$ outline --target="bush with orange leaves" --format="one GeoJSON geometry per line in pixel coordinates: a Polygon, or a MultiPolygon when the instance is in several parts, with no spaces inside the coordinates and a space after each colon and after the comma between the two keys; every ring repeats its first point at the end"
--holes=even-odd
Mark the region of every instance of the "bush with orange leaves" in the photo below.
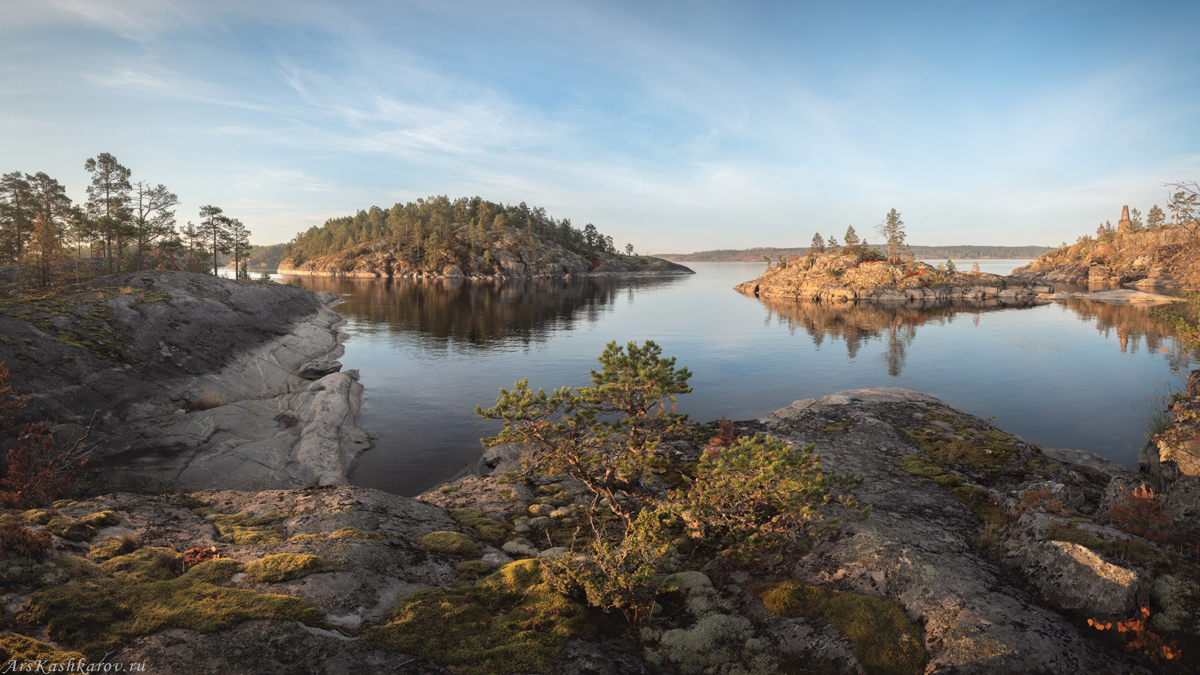
{"type": "Polygon", "coordinates": [[[1171,516],[1162,510],[1162,505],[1152,490],[1144,484],[1128,493],[1123,486],[1119,487],[1119,496],[1111,500],[1108,516],[1120,529],[1153,542],[1162,542],[1168,532],[1171,522],[1171,516]]]}
{"type": "MultiPolygon", "coordinates": [[[[1156,664],[1164,664],[1180,658],[1181,652],[1176,642],[1168,642],[1154,632],[1148,625],[1151,609],[1142,606],[1140,616],[1117,622],[1115,627],[1118,633],[1127,634],[1124,649],[1129,653],[1138,652],[1146,655],[1156,664]]],[[[1103,622],[1088,618],[1088,624],[1099,631],[1113,630],[1114,626],[1112,622],[1103,622]]]]}

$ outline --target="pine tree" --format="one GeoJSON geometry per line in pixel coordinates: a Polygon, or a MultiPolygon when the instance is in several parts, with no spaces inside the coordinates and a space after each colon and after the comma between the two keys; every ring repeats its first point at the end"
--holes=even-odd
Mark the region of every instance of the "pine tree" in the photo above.
{"type": "Polygon", "coordinates": [[[902,256],[906,234],[904,230],[904,224],[897,209],[892,208],[886,216],[885,221],[876,226],[876,231],[884,238],[887,249],[887,258],[889,262],[898,263],[902,261],[902,256]]]}
{"type": "Polygon", "coordinates": [[[214,276],[218,276],[218,254],[229,252],[229,235],[228,218],[224,217],[222,209],[212,205],[201,206],[199,213],[202,220],[199,227],[199,231],[207,247],[211,242],[212,272],[214,276]]]}
{"type": "Polygon", "coordinates": [[[16,171],[0,176],[0,255],[9,260],[16,260],[21,257],[25,244],[32,234],[32,224],[36,214],[36,207],[31,186],[21,172],[16,171]]]}
{"type": "Polygon", "coordinates": [[[1147,215],[1147,228],[1150,230],[1157,230],[1162,228],[1166,221],[1165,212],[1157,205],[1153,205],[1147,215]]]}
{"type": "Polygon", "coordinates": [[[814,234],[811,244],[810,252],[825,252],[825,243],[819,232],[814,234]]]}
{"type": "Polygon", "coordinates": [[[97,157],[86,159],[85,170],[92,174],[92,181],[86,190],[88,196],[87,207],[106,243],[105,250],[106,265],[111,271],[113,263],[113,245],[115,240],[118,270],[120,267],[122,238],[129,216],[127,208],[131,189],[130,178],[131,171],[122,165],[110,153],[101,153],[97,157]]]}
{"type": "Polygon", "coordinates": [[[852,225],[850,225],[845,233],[844,238],[845,246],[852,248],[857,247],[861,243],[852,225]]]}
{"type": "Polygon", "coordinates": [[[144,249],[157,240],[169,238],[175,234],[175,213],[171,208],[179,204],[177,196],[161,184],[151,188],[146,181],[138,181],[133,191],[133,232],[137,249],[137,271],[143,270],[144,249]]]}
{"type": "Polygon", "coordinates": [[[242,269],[241,264],[250,249],[249,237],[250,233],[238,219],[228,217],[227,222],[229,230],[229,248],[234,258],[235,276],[240,279],[244,276],[248,281],[248,274],[242,269]]]}

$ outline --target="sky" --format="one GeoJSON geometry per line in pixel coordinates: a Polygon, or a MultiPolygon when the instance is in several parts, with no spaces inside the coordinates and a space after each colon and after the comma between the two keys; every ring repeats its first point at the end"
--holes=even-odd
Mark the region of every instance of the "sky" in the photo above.
{"type": "Polygon", "coordinates": [[[344,1],[0,0],[0,173],[43,171],[65,184],[74,200],[85,199],[85,159],[107,151],[132,170],[132,179],[164,184],[180,197],[178,221],[197,220],[200,205],[215,204],[247,224],[255,244],[281,243],[326,219],[437,194],[530,204],[582,227],[586,222],[644,254],[807,244],[815,232],[840,236],[850,224],[867,239],[891,207],[902,213],[910,244],[1059,245],[1119,219],[1121,206],[1166,205],[1169,181],[1200,180],[1200,3],[1192,2],[645,2],[344,1]]]}

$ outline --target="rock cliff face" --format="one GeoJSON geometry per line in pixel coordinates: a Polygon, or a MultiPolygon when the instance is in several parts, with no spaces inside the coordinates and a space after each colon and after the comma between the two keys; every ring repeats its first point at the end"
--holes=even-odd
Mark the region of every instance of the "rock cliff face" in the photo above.
{"type": "Polygon", "coordinates": [[[740,292],[764,297],[789,298],[818,302],[844,302],[861,301],[903,303],[911,302],[928,303],[995,301],[1002,303],[1030,302],[1039,294],[1051,292],[1052,287],[1020,281],[1015,281],[987,273],[941,272],[925,263],[893,264],[879,260],[868,260],[858,255],[830,252],[768,268],[760,278],[742,283],[734,288],[740,292]]]}
{"type": "MultiPolygon", "coordinates": [[[[735,434],[766,433],[795,446],[815,442],[826,471],[852,471],[863,479],[858,495],[876,506],[869,520],[847,519],[811,547],[779,560],[739,567],[724,556],[706,559],[683,553],[666,573],[675,591],[663,597],[664,613],[634,639],[603,627],[613,623],[544,585],[537,560],[564,553],[559,539],[576,528],[594,501],[575,480],[535,475],[511,482],[492,474],[468,477],[414,500],[346,486],[252,492],[210,490],[183,496],[109,494],[57,505],[58,521],[48,512],[11,513],[0,518],[55,532],[64,520],[95,524],[75,540],[53,534],[54,552],[47,562],[13,558],[0,562],[7,616],[26,638],[4,633],[6,646],[33,639],[119,662],[143,662],[160,673],[335,673],[377,671],[414,673],[487,672],[617,673],[774,673],[804,665],[807,672],[872,673],[887,659],[906,654],[896,673],[1124,673],[1138,656],[1111,649],[1086,619],[1121,620],[1148,606],[1153,630],[1169,639],[1194,640],[1198,633],[1194,561],[1134,532],[1113,487],[1136,483],[1128,470],[1078,451],[1039,448],[917,391],[883,386],[795,402],[760,419],[733,423],[735,434]],[[816,614],[789,610],[813,596],[862,612],[816,614]],[[165,612],[150,589],[169,588],[176,604],[206,599],[189,612],[165,612]],[[120,592],[126,617],[106,612],[108,596],[120,592]],[[144,548],[129,554],[115,537],[131,533],[144,548]]],[[[663,448],[673,463],[694,462],[703,449],[677,441],[663,448]]],[[[484,473],[510,468],[521,451],[512,447],[479,464],[484,473]]]]}
{"type": "Polygon", "coordinates": [[[1159,287],[1175,287],[1192,285],[1186,280],[1198,278],[1200,271],[1200,261],[1195,254],[1196,243],[1189,241],[1187,231],[1169,228],[1155,231],[1137,232],[1120,232],[1095,239],[1085,237],[1075,244],[1049,252],[1024,267],[1014,270],[1011,276],[1018,279],[1043,282],[1061,282],[1081,284],[1096,283],[1159,287]]]}
{"type": "Polygon", "coordinates": [[[410,266],[401,259],[394,245],[383,240],[359,246],[334,254],[313,258],[298,264],[294,259],[286,258],[280,263],[278,272],[285,273],[359,277],[529,278],[559,276],[654,275],[693,274],[689,268],[657,258],[645,256],[629,256],[599,252],[590,260],[553,242],[510,236],[503,243],[477,253],[464,247],[450,250],[443,257],[443,261],[432,268],[426,265],[410,266]]]}
{"type": "Polygon", "coordinates": [[[216,484],[231,487],[297,487],[314,483],[344,483],[354,458],[369,445],[368,434],[354,425],[361,389],[355,372],[340,373],[337,366],[315,381],[299,377],[304,364],[315,359],[335,359],[341,352],[340,316],[329,307],[341,300],[332,293],[317,294],[273,283],[242,282],[183,272],[149,272],[104,277],[46,296],[13,298],[0,305],[0,361],[7,362],[14,391],[26,395],[25,419],[56,421],[59,438],[78,432],[100,410],[90,440],[98,440],[107,475],[115,480],[175,484],[192,490],[216,484]]]}

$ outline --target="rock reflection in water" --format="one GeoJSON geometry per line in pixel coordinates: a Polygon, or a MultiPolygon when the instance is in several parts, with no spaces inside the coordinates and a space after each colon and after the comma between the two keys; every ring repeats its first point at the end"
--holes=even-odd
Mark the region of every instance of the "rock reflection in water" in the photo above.
{"type": "Polygon", "coordinates": [[[1035,303],[1006,303],[994,298],[977,303],[945,302],[934,303],[918,302],[901,304],[861,303],[820,303],[765,297],[760,300],[769,313],[766,322],[774,321],[786,324],[793,335],[798,327],[807,332],[819,347],[827,336],[843,339],[850,359],[854,359],[865,344],[874,339],[883,339],[886,343],[885,357],[889,376],[898,377],[903,371],[908,348],[916,337],[918,327],[928,324],[945,325],[952,322],[961,314],[969,314],[977,326],[981,313],[1036,306],[1035,303]]]}

